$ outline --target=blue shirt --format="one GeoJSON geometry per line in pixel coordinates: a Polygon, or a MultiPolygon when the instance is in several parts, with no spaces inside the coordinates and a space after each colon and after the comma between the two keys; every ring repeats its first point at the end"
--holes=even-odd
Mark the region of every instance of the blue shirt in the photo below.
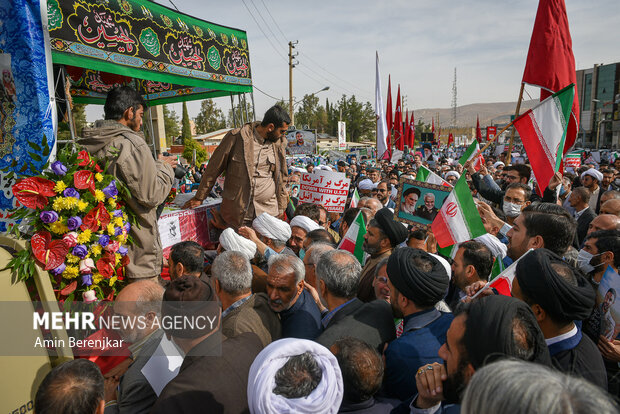
{"type": "Polygon", "coordinates": [[[308,291],[304,289],[295,302],[289,309],[279,312],[281,320],[282,332],[282,338],[297,338],[313,340],[318,337],[321,332],[321,314],[312,296],[308,291]]]}
{"type": "Polygon", "coordinates": [[[401,336],[389,344],[385,352],[386,370],[385,368],[384,386],[387,396],[401,400],[405,400],[417,392],[415,374],[421,366],[435,362],[444,363],[438,355],[438,350],[446,341],[446,333],[454,317],[451,313],[444,313],[433,308],[406,316],[404,320],[404,331],[401,336]]]}

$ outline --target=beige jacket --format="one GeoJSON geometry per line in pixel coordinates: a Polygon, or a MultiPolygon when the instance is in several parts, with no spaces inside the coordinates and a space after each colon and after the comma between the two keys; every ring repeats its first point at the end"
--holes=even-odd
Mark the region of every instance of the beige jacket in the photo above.
{"type": "Polygon", "coordinates": [[[130,234],[135,244],[128,247],[130,262],[127,268],[127,276],[131,278],[148,278],[158,276],[161,272],[163,261],[162,249],[157,224],[156,208],[164,202],[170,191],[174,178],[174,171],[171,166],[155,160],[141,133],[136,133],[129,128],[113,120],[97,121],[95,128],[91,129],[84,128],[84,138],[77,142],[93,156],[109,162],[107,173],[117,177],[130,189],[131,197],[127,202],[129,208],[136,214],[139,227],[132,226],[130,234]],[[118,150],[118,155],[113,155],[108,151],[112,146],[118,150]]]}
{"type": "MultiPolygon", "coordinates": [[[[225,177],[224,188],[222,195],[223,199],[220,211],[225,222],[232,227],[237,228],[242,225],[249,205],[252,192],[252,182],[254,158],[254,146],[253,127],[259,123],[247,123],[241,128],[233,129],[227,133],[212,155],[202,176],[201,182],[195,197],[200,200],[204,200],[210,192],[218,177],[222,172],[226,173],[225,177]]],[[[274,143],[275,163],[275,189],[278,202],[278,210],[280,214],[285,210],[288,198],[284,183],[288,175],[285,152],[286,138],[282,137],[279,141],[274,143]]]]}

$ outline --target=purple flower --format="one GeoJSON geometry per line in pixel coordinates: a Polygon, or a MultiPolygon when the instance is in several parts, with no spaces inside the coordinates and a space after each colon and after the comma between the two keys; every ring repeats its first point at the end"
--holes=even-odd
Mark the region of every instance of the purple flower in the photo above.
{"type": "Polygon", "coordinates": [[[68,227],[70,231],[77,230],[82,224],[82,219],[78,216],[73,216],[68,219],[67,224],[68,227]]]}
{"type": "Polygon", "coordinates": [[[51,270],[51,273],[55,275],[58,275],[62,273],[66,269],[66,265],[63,263],[56,268],[51,270]]]}
{"type": "Polygon", "coordinates": [[[117,236],[118,236],[122,234],[122,230],[124,230],[120,227],[115,227],[115,231],[114,235],[117,236]]]}
{"type": "Polygon", "coordinates": [[[125,224],[125,228],[126,232],[129,232],[131,228],[131,226],[129,222],[126,222],[125,224]]]}
{"type": "Polygon", "coordinates": [[[117,252],[122,256],[123,256],[127,255],[128,251],[128,249],[126,247],[122,246],[120,246],[117,252]]]}
{"type": "Polygon", "coordinates": [[[103,192],[107,198],[111,198],[118,195],[118,191],[115,184],[115,180],[112,180],[109,185],[102,189],[103,192]]]}
{"type": "Polygon", "coordinates": [[[67,169],[62,162],[58,161],[51,163],[51,168],[54,173],[59,176],[63,176],[67,173],[67,169]]]}
{"type": "Polygon", "coordinates": [[[82,280],[82,284],[87,286],[91,286],[93,283],[92,278],[92,274],[84,274],[81,276],[82,280]]]}
{"type": "Polygon", "coordinates": [[[122,217],[123,213],[122,210],[118,209],[116,210],[114,210],[113,213],[114,217],[122,217]]]}
{"type": "Polygon", "coordinates": [[[99,245],[101,245],[101,247],[106,247],[110,242],[110,238],[109,236],[104,234],[105,235],[100,235],[98,241],[99,245]]]}
{"type": "Polygon", "coordinates": [[[53,211],[42,211],[40,214],[40,218],[43,222],[44,223],[48,224],[53,223],[57,221],[59,217],[57,213],[53,211]]]}
{"type": "Polygon", "coordinates": [[[88,249],[85,245],[79,244],[80,245],[76,245],[73,249],[72,254],[82,259],[88,254],[88,249]]]}
{"type": "Polygon", "coordinates": [[[63,192],[63,195],[66,197],[73,197],[79,199],[80,197],[79,192],[75,189],[71,187],[68,187],[70,188],[66,188],[63,192]]]}

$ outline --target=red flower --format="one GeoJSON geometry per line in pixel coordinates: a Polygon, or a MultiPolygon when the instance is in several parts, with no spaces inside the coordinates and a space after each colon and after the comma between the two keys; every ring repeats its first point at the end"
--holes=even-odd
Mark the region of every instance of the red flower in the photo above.
{"type": "Polygon", "coordinates": [[[42,209],[46,207],[48,203],[48,197],[52,197],[57,194],[53,191],[55,184],[54,182],[43,178],[35,177],[29,177],[18,181],[12,188],[13,193],[19,202],[26,207],[34,209],[42,209]]]}
{"type": "Polygon", "coordinates": [[[102,258],[97,261],[96,266],[100,274],[106,278],[110,278],[114,273],[114,267],[108,261],[103,258],[102,258]]]}
{"type": "Polygon", "coordinates": [[[84,150],[83,150],[78,153],[78,155],[77,159],[82,161],[77,165],[80,166],[86,166],[90,165],[93,161],[92,161],[88,152],[84,150]]]}
{"type": "Polygon", "coordinates": [[[31,247],[38,264],[46,270],[54,269],[64,263],[65,258],[69,252],[69,248],[64,241],[60,240],[51,241],[51,234],[46,231],[39,231],[32,236],[31,241],[31,247]]]}
{"type": "Polygon", "coordinates": [[[94,196],[95,190],[95,178],[93,172],[85,170],[79,170],[74,175],[74,186],[78,189],[89,189],[94,196]]]}
{"type": "Polygon", "coordinates": [[[79,227],[83,231],[87,229],[91,230],[93,232],[98,231],[100,227],[105,229],[110,222],[109,214],[102,202],[99,202],[98,205],[88,212],[82,221],[82,225],[79,227]]]}
{"type": "Polygon", "coordinates": [[[96,172],[100,173],[103,172],[102,168],[97,164],[95,164],[95,168],[94,166],[96,172]]]}

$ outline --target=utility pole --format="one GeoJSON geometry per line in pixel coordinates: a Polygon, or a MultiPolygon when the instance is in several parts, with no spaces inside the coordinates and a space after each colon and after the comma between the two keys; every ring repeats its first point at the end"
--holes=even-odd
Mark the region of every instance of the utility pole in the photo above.
{"type": "Polygon", "coordinates": [[[299,54],[297,53],[293,54],[293,50],[298,41],[290,41],[289,44],[289,113],[291,121],[291,125],[294,125],[294,113],[293,90],[293,68],[299,63],[293,59],[299,54]]]}

